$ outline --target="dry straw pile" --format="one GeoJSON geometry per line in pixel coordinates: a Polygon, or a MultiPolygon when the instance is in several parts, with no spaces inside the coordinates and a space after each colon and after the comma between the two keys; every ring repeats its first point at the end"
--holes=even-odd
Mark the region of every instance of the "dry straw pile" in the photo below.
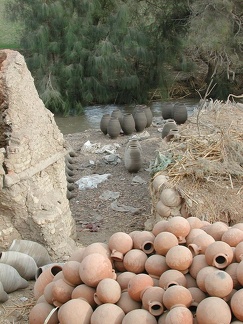
{"type": "MultiPolygon", "coordinates": [[[[243,105],[229,102],[225,103],[217,101],[210,101],[206,107],[194,113],[184,125],[179,126],[179,136],[167,142],[162,140],[161,145],[153,166],[153,178],[159,174],[163,174],[169,177],[168,183],[177,189],[185,200],[188,212],[192,215],[211,222],[219,220],[223,221],[230,225],[243,221],[243,105]]],[[[153,208],[158,195],[151,189],[153,208]]]]}

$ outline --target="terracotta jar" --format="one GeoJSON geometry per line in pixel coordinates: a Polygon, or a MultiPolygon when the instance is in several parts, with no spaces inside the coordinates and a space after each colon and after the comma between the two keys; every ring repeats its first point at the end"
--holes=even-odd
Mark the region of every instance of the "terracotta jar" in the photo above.
{"type": "Polygon", "coordinates": [[[228,225],[220,221],[216,222],[215,222],[212,224],[203,228],[206,232],[207,233],[212,236],[215,240],[216,241],[220,241],[224,232],[226,232],[228,229],[228,225]]]}
{"type": "Polygon", "coordinates": [[[122,324],[129,324],[133,323],[146,324],[157,324],[157,321],[155,317],[146,310],[144,309],[135,309],[128,313],[127,313],[123,319],[122,324]]]}
{"type": "Polygon", "coordinates": [[[122,323],[123,319],[124,319],[125,315],[124,311],[118,306],[115,304],[107,303],[101,305],[95,309],[91,317],[90,322],[87,322],[87,324],[105,324],[103,323],[115,324],[122,323]]]}
{"type": "Polygon", "coordinates": [[[173,108],[173,113],[172,111],[173,118],[178,125],[184,124],[187,120],[188,116],[187,109],[185,104],[177,103],[176,103],[173,108]]]}
{"type": "Polygon", "coordinates": [[[137,109],[136,110],[136,111],[134,115],[135,127],[136,131],[138,132],[142,132],[146,128],[147,122],[147,118],[145,112],[143,108],[139,108],[137,109]]]}
{"type": "Polygon", "coordinates": [[[152,231],[152,233],[153,233],[155,237],[160,233],[166,231],[166,227],[168,222],[168,220],[161,220],[154,224],[152,231]]]}
{"type": "Polygon", "coordinates": [[[166,176],[162,174],[156,174],[153,179],[152,181],[152,185],[155,191],[160,191],[160,189],[163,185],[163,184],[167,182],[168,180],[166,176]]]}
{"type": "Polygon", "coordinates": [[[221,270],[217,270],[207,275],[205,279],[205,288],[207,293],[211,296],[213,296],[223,298],[229,295],[231,292],[233,288],[233,281],[231,277],[227,272],[221,270]]]}
{"type": "Polygon", "coordinates": [[[96,287],[101,280],[105,278],[112,278],[114,277],[114,273],[110,260],[106,257],[99,253],[93,253],[91,254],[86,256],[80,264],[79,272],[82,282],[92,287],[96,287]]]}
{"type": "Polygon", "coordinates": [[[141,274],[138,274],[134,277],[131,278],[128,284],[128,292],[131,298],[135,300],[136,301],[141,301],[141,295],[144,290],[149,287],[151,287],[153,286],[153,282],[152,278],[148,275],[143,273],[139,273],[141,274]]]}
{"type": "Polygon", "coordinates": [[[106,278],[101,280],[98,284],[96,288],[96,293],[95,291],[94,298],[95,302],[99,305],[105,303],[111,303],[115,304],[119,299],[121,295],[121,288],[119,284],[116,280],[108,278],[106,278]]]}
{"type": "Polygon", "coordinates": [[[100,122],[100,129],[103,133],[105,136],[107,133],[107,128],[109,121],[111,117],[110,114],[104,114],[101,119],[100,122]]]}
{"type": "Polygon", "coordinates": [[[158,324],[166,324],[166,319],[167,315],[169,312],[170,311],[165,311],[163,314],[158,317],[158,324]]]}
{"type": "Polygon", "coordinates": [[[48,319],[48,324],[57,324],[59,323],[57,315],[57,311],[54,311],[55,308],[51,305],[46,302],[42,302],[37,304],[30,310],[29,317],[29,324],[43,324],[50,313],[53,311],[53,312],[49,320],[48,319]]]}
{"type": "Polygon", "coordinates": [[[120,135],[121,127],[119,120],[117,117],[111,117],[108,123],[107,128],[107,133],[111,139],[115,139],[120,135]]]}
{"type": "Polygon", "coordinates": [[[142,305],[143,304],[139,301],[136,301],[130,297],[129,293],[127,291],[123,291],[120,298],[116,304],[118,306],[123,310],[125,314],[126,314],[135,309],[140,309],[142,305]]]}
{"type": "Polygon", "coordinates": [[[169,311],[172,307],[177,306],[182,306],[188,307],[191,305],[192,301],[192,296],[189,290],[185,287],[178,285],[173,285],[175,286],[171,286],[166,289],[163,295],[163,304],[169,311]]]}
{"type": "Polygon", "coordinates": [[[162,302],[163,300],[163,296],[165,291],[163,288],[159,287],[150,287],[146,289],[145,290],[142,294],[142,302],[143,308],[149,311],[152,315],[157,316],[161,315],[164,311],[164,307],[162,302]]]}
{"type": "Polygon", "coordinates": [[[208,275],[218,270],[216,268],[212,266],[208,266],[203,268],[198,272],[196,279],[197,284],[200,289],[204,292],[207,292],[205,285],[205,281],[208,275]]]}
{"type": "Polygon", "coordinates": [[[215,241],[215,242],[211,244],[206,248],[205,255],[206,260],[208,264],[213,266],[219,269],[223,269],[225,268],[232,262],[233,258],[233,254],[234,254],[232,249],[227,243],[220,241],[215,241]]]}
{"type": "Polygon", "coordinates": [[[236,262],[230,264],[228,264],[230,265],[226,267],[224,271],[229,274],[233,281],[233,288],[237,289],[241,288],[241,286],[237,278],[237,273],[238,263],[236,262]]]}
{"type": "Polygon", "coordinates": [[[186,282],[187,282],[186,287],[188,288],[193,287],[197,287],[197,284],[195,278],[192,277],[189,272],[185,274],[186,282]]]}
{"type": "Polygon", "coordinates": [[[126,146],[124,154],[124,163],[125,167],[129,172],[134,173],[138,172],[141,169],[143,160],[142,156],[142,152],[140,144],[139,145],[138,141],[132,140],[131,142],[130,140],[126,146]]]}
{"type": "Polygon", "coordinates": [[[229,228],[228,230],[224,232],[221,238],[222,241],[227,243],[228,244],[232,247],[236,247],[239,243],[243,241],[243,231],[237,228],[229,228]]]}
{"type": "Polygon", "coordinates": [[[237,279],[242,286],[243,286],[243,259],[238,265],[236,272],[237,276],[237,279]]]}
{"type": "Polygon", "coordinates": [[[243,261],[243,242],[240,242],[240,244],[239,242],[235,248],[235,251],[234,252],[235,258],[237,262],[241,262],[242,259],[243,261]]]}
{"type": "Polygon", "coordinates": [[[205,254],[206,249],[211,243],[215,242],[214,238],[206,233],[204,233],[197,236],[193,239],[192,243],[188,245],[188,247],[194,256],[198,254],[205,254]]]}
{"type": "Polygon", "coordinates": [[[171,309],[168,313],[166,317],[165,324],[180,324],[184,323],[189,324],[193,324],[193,316],[191,312],[188,308],[182,306],[178,306],[171,309]]]}
{"type": "Polygon", "coordinates": [[[109,248],[108,244],[99,242],[96,242],[91,244],[86,247],[82,254],[82,260],[87,256],[93,253],[97,253],[101,254],[106,257],[111,261],[111,252],[109,248]]]}
{"type": "Polygon", "coordinates": [[[164,289],[166,289],[171,286],[176,285],[180,285],[186,287],[187,283],[185,276],[183,273],[177,270],[169,269],[162,274],[159,279],[159,286],[164,289]]]}
{"type": "Polygon", "coordinates": [[[208,265],[206,261],[205,255],[202,254],[194,256],[192,263],[189,269],[189,272],[191,276],[195,279],[196,279],[198,272],[202,269],[208,266],[208,265]]]}
{"type": "Polygon", "coordinates": [[[39,300],[42,296],[44,296],[44,300],[41,301],[45,301],[49,303],[49,304],[54,306],[53,303],[53,298],[52,289],[55,283],[53,280],[52,282],[48,283],[45,287],[43,295],[42,295],[38,298],[38,302],[39,300]]]}
{"type": "Polygon", "coordinates": [[[201,301],[207,297],[206,293],[205,293],[200,289],[197,287],[189,287],[188,289],[190,292],[192,296],[192,302],[189,308],[190,309],[196,309],[198,305],[201,301]]]}
{"type": "Polygon", "coordinates": [[[163,204],[161,200],[158,200],[157,204],[156,204],[155,208],[157,212],[160,216],[161,217],[166,217],[166,218],[170,216],[171,214],[171,208],[163,204]]]}
{"type": "Polygon", "coordinates": [[[147,254],[151,254],[154,250],[154,241],[155,237],[152,232],[148,231],[140,231],[136,233],[133,238],[133,247],[136,249],[140,249],[147,254]]]}
{"type": "Polygon", "coordinates": [[[166,137],[172,129],[173,130],[178,130],[178,127],[173,119],[168,119],[164,125],[162,129],[162,133],[161,134],[162,139],[166,138],[166,137]]]}
{"type": "Polygon", "coordinates": [[[188,223],[189,221],[190,227],[191,229],[198,228],[204,227],[203,226],[202,220],[197,217],[191,216],[187,218],[188,223]]]}
{"type": "Polygon", "coordinates": [[[159,279],[162,273],[163,273],[167,270],[169,270],[169,267],[166,262],[166,258],[163,256],[158,254],[154,254],[150,256],[149,256],[145,263],[145,269],[146,271],[151,277],[159,279]]]}
{"type": "Polygon", "coordinates": [[[193,256],[191,252],[186,246],[185,246],[180,245],[172,247],[167,253],[166,256],[165,255],[167,265],[172,269],[178,270],[183,272],[186,273],[187,273],[189,268],[191,265],[193,260],[193,256]]]}
{"type": "Polygon", "coordinates": [[[93,313],[93,309],[92,308],[87,301],[86,301],[82,299],[72,299],[67,302],[60,307],[58,311],[58,315],[59,323],[62,324],[69,324],[76,323],[89,324],[93,313]]]}
{"type": "Polygon", "coordinates": [[[121,128],[122,128],[124,134],[127,135],[131,135],[135,130],[135,123],[133,115],[131,113],[128,113],[124,114],[121,124],[121,128]]]}
{"type": "Polygon", "coordinates": [[[122,261],[125,254],[133,248],[133,241],[130,235],[126,233],[122,232],[116,232],[110,236],[108,243],[108,245],[111,251],[111,257],[113,260],[122,261]]]}
{"type": "Polygon", "coordinates": [[[139,249],[133,249],[129,251],[128,251],[124,257],[123,262],[124,266],[126,270],[132,272],[136,274],[143,272],[145,269],[145,263],[147,259],[147,254],[143,251],[139,249]]]}
{"type": "Polygon", "coordinates": [[[179,244],[186,243],[186,237],[189,233],[191,229],[190,230],[190,225],[186,219],[180,216],[175,216],[168,220],[167,229],[167,231],[173,233],[178,239],[179,244]]]}
{"type": "Polygon", "coordinates": [[[80,262],[76,261],[68,261],[63,265],[62,272],[64,277],[64,281],[73,286],[76,286],[82,283],[79,273],[80,262]]]}
{"type": "Polygon", "coordinates": [[[238,320],[243,321],[243,309],[242,305],[243,295],[243,288],[242,288],[235,292],[235,293],[232,297],[230,302],[230,306],[233,314],[238,320]]]}
{"type": "Polygon", "coordinates": [[[70,285],[63,280],[64,279],[60,279],[56,281],[55,281],[51,291],[52,292],[53,304],[55,306],[59,307],[66,302],[71,299],[71,296],[74,289],[74,286],[70,285]]]}
{"type": "Polygon", "coordinates": [[[230,308],[226,302],[222,299],[218,297],[210,297],[203,299],[199,304],[196,311],[196,315],[197,323],[200,324],[220,324],[218,323],[230,324],[231,322],[231,312],[230,308]]]}
{"type": "Polygon", "coordinates": [[[95,288],[87,286],[86,284],[81,284],[77,286],[73,289],[71,296],[72,299],[82,299],[88,302],[91,306],[93,309],[96,305],[96,304],[94,300],[95,288]]]}
{"type": "Polygon", "coordinates": [[[243,222],[239,222],[241,223],[237,223],[232,226],[232,228],[237,228],[243,231],[243,222]]]}
{"type": "Polygon", "coordinates": [[[192,243],[196,236],[200,235],[201,234],[205,234],[205,231],[201,229],[195,228],[193,230],[192,228],[186,238],[186,244],[187,246],[192,243]]]}
{"type": "Polygon", "coordinates": [[[121,288],[122,292],[125,291],[127,291],[128,285],[129,282],[132,277],[136,276],[136,274],[134,272],[126,271],[124,272],[123,272],[119,274],[118,274],[117,278],[117,282],[118,282],[121,288]]]}
{"type": "Polygon", "coordinates": [[[113,263],[113,268],[115,269],[116,273],[118,272],[122,272],[126,271],[126,269],[124,265],[123,261],[114,260],[113,263]]]}
{"type": "Polygon", "coordinates": [[[172,233],[166,231],[158,234],[157,235],[154,240],[154,248],[157,254],[159,254],[163,256],[165,256],[168,251],[173,247],[178,245],[178,240],[176,236],[172,233]]]}

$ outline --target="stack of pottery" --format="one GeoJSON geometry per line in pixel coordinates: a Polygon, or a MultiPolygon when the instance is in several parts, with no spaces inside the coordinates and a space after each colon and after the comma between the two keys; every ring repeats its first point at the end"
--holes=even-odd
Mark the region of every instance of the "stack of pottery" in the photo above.
{"type": "Polygon", "coordinates": [[[125,167],[129,172],[134,173],[138,172],[141,169],[142,165],[142,151],[140,143],[135,139],[133,139],[129,141],[126,146],[124,156],[124,161],[125,167]]]}

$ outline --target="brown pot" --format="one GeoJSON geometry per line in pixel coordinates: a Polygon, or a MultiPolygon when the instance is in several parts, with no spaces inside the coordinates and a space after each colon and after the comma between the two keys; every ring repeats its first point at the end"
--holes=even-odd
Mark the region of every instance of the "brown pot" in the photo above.
{"type": "Polygon", "coordinates": [[[186,238],[186,244],[187,246],[192,243],[196,236],[200,235],[201,234],[205,234],[205,231],[201,229],[195,228],[193,230],[192,228],[186,238]]]}
{"type": "Polygon", "coordinates": [[[125,291],[127,291],[128,284],[131,278],[137,275],[133,272],[127,271],[120,273],[117,275],[117,281],[119,284],[121,288],[122,292],[125,291]]]}
{"type": "Polygon", "coordinates": [[[238,263],[242,261],[240,260],[243,260],[243,242],[240,242],[240,244],[239,242],[235,248],[235,251],[234,252],[235,258],[238,263]]]}
{"type": "Polygon", "coordinates": [[[167,265],[172,269],[178,270],[183,272],[186,273],[191,265],[193,260],[193,256],[191,252],[186,246],[185,246],[180,245],[172,247],[167,253],[166,256],[165,255],[167,265]]]}
{"type": "Polygon", "coordinates": [[[81,262],[83,258],[83,254],[85,250],[85,247],[80,247],[72,253],[68,260],[69,261],[76,261],[81,262]]]}
{"type": "Polygon", "coordinates": [[[126,314],[135,309],[140,309],[142,305],[142,303],[138,301],[136,301],[132,299],[127,291],[123,291],[121,294],[121,296],[117,303],[116,303],[124,312],[126,314]]]}
{"type": "Polygon", "coordinates": [[[123,262],[124,266],[126,270],[132,272],[136,274],[138,274],[144,271],[145,269],[145,263],[147,259],[147,254],[143,251],[139,249],[133,249],[129,251],[128,251],[124,257],[123,262]]]}
{"type": "Polygon", "coordinates": [[[167,232],[162,232],[158,234],[157,235],[154,240],[154,248],[157,254],[164,256],[166,255],[169,250],[173,247],[178,245],[178,240],[176,236],[172,233],[165,231],[167,232]]]}
{"type": "Polygon", "coordinates": [[[101,305],[95,309],[91,317],[91,321],[86,323],[95,324],[102,324],[106,323],[113,324],[117,324],[122,323],[125,315],[124,311],[118,306],[114,304],[107,303],[101,305]]]}
{"type": "Polygon", "coordinates": [[[120,299],[121,293],[121,288],[119,284],[116,280],[108,278],[106,278],[101,280],[98,284],[96,288],[96,293],[95,291],[94,298],[95,302],[99,305],[105,303],[111,303],[115,304],[120,299]]]}
{"type": "Polygon", "coordinates": [[[159,286],[164,289],[166,290],[169,287],[175,285],[180,285],[186,287],[187,283],[185,276],[183,273],[177,270],[169,269],[162,274],[159,279],[159,286]]]}
{"type": "Polygon", "coordinates": [[[164,307],[162,302],[163,300],[163,296],[165,291],[163,288],[159,287],[150,287],[146,289],[145,290],[142,294],[142,302],[143,308],[149,311],[149,313],[155,316],[157,316],[161,315],[164,311],[164,307]]]}
{"type": "Polygon", "coordinates": [[[214,238],[206,233],[202,234],[201,234],[195,237],[191,244],[188,245],[188,247],[194,256],[198,254],[205,254],[206,248],[211,244],[216,241],[214,239],[214,238]]]}
{"type": "Polygon", "coordinates": [[[188,223],[189,222],[191,230],[195,228],[199,228],[203,227],[202,219],[201,221],[198,217],[191,216],[187,218],[188,223]]]}
{"type": "Polygon", "coordinates": [[[86,247],[82,254],[82,260],[87,256],[93,253],[98,253],[106,257],[111,261],[111,252],[109,248],[108,244],[99,242],[96,242],[91,244],[86,247]]]}
{"type": "Polygon", "coordinates": [[[81,285],[76,286],[72,292],[71,297],[73,299],[77,299],[79,298],[84,300],[88,302],[91,306],[93,309],[96,305],[96,304],[94,300],[95,288],[91,287],[90,287],[84,284],[79,284],[81,285]]]}
{"type": "Polygon", "coordinates": [[[59,307],[71,299],[71,296],[74,289],[74,286],[70,285],[63,280],[64,279],[60,279],[56,281],[55,281],[51,290],[52,291],[53,305],[59,307]]]}
{"type": "Polygon", "coordinates": [[[191,312],[188,308],[182,306],[178,306],[171,309],[168,313],[166,317],[165,324],[179,324],[184,323],[189,324],[193,324],[193,316],[191,312]]]}
{"type": "Polygon", "coordinates": [[[108,245],[111,251],[111,257],[113,260],[122,261],[125,254],[133,248],[133,241],[130,235],[126,233],[122,232],[116,232],[110,236],[108,243],[108,245]]]}
{"type": "Polygon", "coordinates": [[[163,273],[168,270],[169,270],[169,267],[166,262],[166,258],[163,256],[158,254],[154,254],[150,256],[149,256],[145,263],[145,269],[148,274],[153,278],[155,278],[159,279],[162,273],[163,273]]]}
{"type": "Polygon", "coordinates": [[[152,232],[154,234],[155,238],[159,233],[164,232],[166,231],[166,227],[167,227],[168,220],[160,220],[162,221],[158,221],[153,227],[152,232]]]}
{"type": "Polygon", "coordinates": [[[79,323],[85,324],[89,324],[93,313],[93,309],[92,308],[88,303],[88,302],[82,299],[71,299],[61,306],[58,311],[58,317],[60,324],[79,323]]]}
{"type": "Polygon", "coordinates": [[[142,293],[146,288],[154,286],[153,285],[153,281],[152,279],[149,275],[141,273],[139,274],[138,274],[134,277],[131,278],[128,284],[128,292],[131,298],[135,300],[136,301],[141,301],[142,295],[142,293]]]}
{"type": "Polygon", "coordinates": [[[210,244],[206,249],[205,253],[205,257],[208,264],[213,266],[219,269],[224,269],[232,262],[234,253],[233,252],[232,248],[226,243],[221,241],[214,241],[216,242],[210,244]]]}
{"type": "Polygon", "coordinates": [[[191,276],[195,279],[196,279],[198,272],[202,269],[208,266],[208,265],[206,261],[205,255],[201,254],[193,257],[193,260],[191,265],[189,269],[189,272],[191,276]]]}
{"type": "Polygon", "coordinates": [[[205,281],[208,275],[218,270],[216,268],[212,266],[208,266],[203,268],[198,272],[196,279],[197,284],[200,289],[204,292],[207,292],[205,285],[205,281]]]}
{"type": "Polygon", "coordinates": [[[63,265],[62,272],[64,277],[64,281],[73,286],[76,286],[82,283],[79,273],[80,262],[76,261],[68,261],[63,265]]]}
{"type": "Polygon", "coordinates": [[[157,324],[157,319],[146,310],[144,309],[135,309],[128,313],[127,313],[123,319],[122,324],[129,324],[133,323],[146,324],[157,324]]]}
{"type": "Polygon", "coordinates": [[[233,288],[233,281],[231,277],[227,272],[221,270],[217,270],[207,275],[205,279],[205,288],[207,293],[211,296],[213,296],[223,298],[229,295],[231,292],[233,288]]]}
{"type": "Polygon", "coordinates": [[[190,230],[190,225],[186,219],[180,216],[175,216],[168,220],[167,229],[167,231],[173,233],[178,239],[179,244],[184,243],[186,243],[186,237],[189,233],[191,229],[190,230]]]}
{"type": "Polygon", "coordinates": [[[243,241],[243,231],[237,228],[229,228],[228,230],[224,232],[221,238],[222,241],[227,243],[228,244],[232,247],[236,247],[239,243],[243,241]]]}
{"type": "Polygon", "coordinates": [[[57,311],[53,311],[56,309],[54,307],[46,302],[42,302],[37,304],[30,310],[29,317],[29,324],[43,324],[50,313],[53,312],[49,320],[48,319],[48,324],[57,324],[59,323],[57,315],[57,311]]]}
{"type": "Polygon", "coordinates": [[[235,292],[235,293],[232,297],[230,302],[230,306],[233,314],[238,320],[243,321],[243,309],[242,305],[243,295],[243,288],[242,288],[235,292]]]}
{"type": "Polygon", "coordinates": [[[179,285],[173,285],[175,286],[171,286],[166,289],[163,295],[163,304],[169,311],[172,307],[179,306],[183,306],[188,307],[191,305],[192,301],[192,296],[190,292],[187,288],[184,287],[179,285]]]}
{"type": "Polygon", "coordinates": [[[189,287],[188,289],[190,292],[192,296],[192,302],[190,307],[188,308],[192,308],[196,309],[198,305],[201,301],[207,297],[206,293],[205,293],[202,291],[197,287],[189,287]]]}
{"type": "Polygon", "coordinates": [[[133,240],[133,247],[136,249],[140,249],[147,254],[151,254],[154,250],[154,241],[155,237],[152,232],[148,231],[139,231],[134,235],[133,240]]]}
{"type": "Polygon", "coordinates": [[[232,263],[228,266],[227,267],[225,270],[225,272],[227,272],[231,277],[233,281],[233,288],[238,289],[242,288],[241,287],[241,286],[237,278],[237,273],[238,263],[234,262],[235,263],[232,263]]]}
{"type": "Polygon", "coordinates": [[[228,229],[228,225],[220,221],[218,221],[203,228],[206,232],[207,233],[212,236],[215,240],[216,241],[220,241],[224,232],[226,232],[228,229]]]}

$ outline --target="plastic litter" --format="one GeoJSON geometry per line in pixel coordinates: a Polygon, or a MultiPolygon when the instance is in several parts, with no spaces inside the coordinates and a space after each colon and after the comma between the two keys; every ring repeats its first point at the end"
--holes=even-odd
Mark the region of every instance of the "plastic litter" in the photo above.
{"type": "Polygon", "coordinates": [[[75,182],[79,187],[80,190],[90,189],[97,188],[98,184],[99,184],[108,179],[111,175],[112,174],[101,174],[103,175],[95,174],[90,175],[92,176],[87,176],[83,177],[77,181],[75,182]]]}

